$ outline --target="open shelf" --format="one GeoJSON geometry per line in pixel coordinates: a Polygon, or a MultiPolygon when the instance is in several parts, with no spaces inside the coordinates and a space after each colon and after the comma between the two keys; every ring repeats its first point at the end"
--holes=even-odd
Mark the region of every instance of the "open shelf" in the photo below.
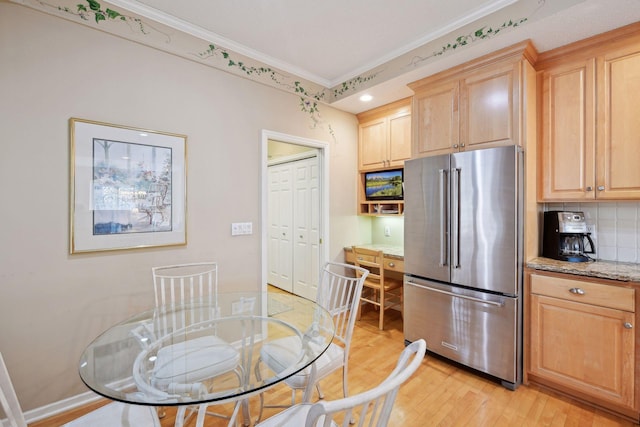
{"type": "Polygon", "coordinates": [[[358,214],[363,215],[380,216],[385,215],[394,216],[403,215],[404,211],[404,201],[361,201],[359,204],[359,209],[358,214]]]}

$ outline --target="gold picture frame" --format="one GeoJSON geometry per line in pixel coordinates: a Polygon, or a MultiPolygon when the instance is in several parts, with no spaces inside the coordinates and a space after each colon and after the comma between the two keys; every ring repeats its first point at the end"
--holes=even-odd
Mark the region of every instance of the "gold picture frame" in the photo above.
{"type": "Polygon", "coordinates": [[[182,135],[111,124],[76,118],[70,118],[70,253],[92,252],[176,245],[186,245],[186,136],[182,135]]]}

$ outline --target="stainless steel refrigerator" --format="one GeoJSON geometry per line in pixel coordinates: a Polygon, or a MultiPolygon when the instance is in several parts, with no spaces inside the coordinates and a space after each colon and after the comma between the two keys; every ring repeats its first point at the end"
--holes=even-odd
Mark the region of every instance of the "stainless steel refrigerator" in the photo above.
{"type": "Polygon", "coordinates": [[[430,351],[500,379],[505,387],[514,389],[522,382],[522,326],[523,154],[517,146],[507,146],[410,160],[405,163],[405,225],[404,248],[405,270],[404,303],[404,335],[407,342],[424,338],[430,351]]]}

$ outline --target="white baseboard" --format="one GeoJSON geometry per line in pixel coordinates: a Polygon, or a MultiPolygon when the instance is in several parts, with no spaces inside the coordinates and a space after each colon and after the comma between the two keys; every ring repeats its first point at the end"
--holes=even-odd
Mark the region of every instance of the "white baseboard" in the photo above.
{"type": "MultiPolygon", "coordinates": [[[[28,411],[24,413],[25,420],[29,424],[58,414],[96,401],[102,398],[102,397],[95,393],[89,391],[79,395],[74,396],[37,408],[28,411]]],[[[8,421],[3,420],[3,426],[9,427],[8,421]]]]}

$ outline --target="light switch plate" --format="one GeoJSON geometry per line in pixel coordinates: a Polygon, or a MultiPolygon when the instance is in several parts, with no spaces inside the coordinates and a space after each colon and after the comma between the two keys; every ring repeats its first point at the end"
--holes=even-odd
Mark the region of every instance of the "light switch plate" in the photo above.
{"type": "Polygon", "coordinates": [[[242,223],[232,223],[231,226],[231,232],[232,236],[245,235],[251,235],[252,233],[252,222],[244,222],[242,223]]]}

